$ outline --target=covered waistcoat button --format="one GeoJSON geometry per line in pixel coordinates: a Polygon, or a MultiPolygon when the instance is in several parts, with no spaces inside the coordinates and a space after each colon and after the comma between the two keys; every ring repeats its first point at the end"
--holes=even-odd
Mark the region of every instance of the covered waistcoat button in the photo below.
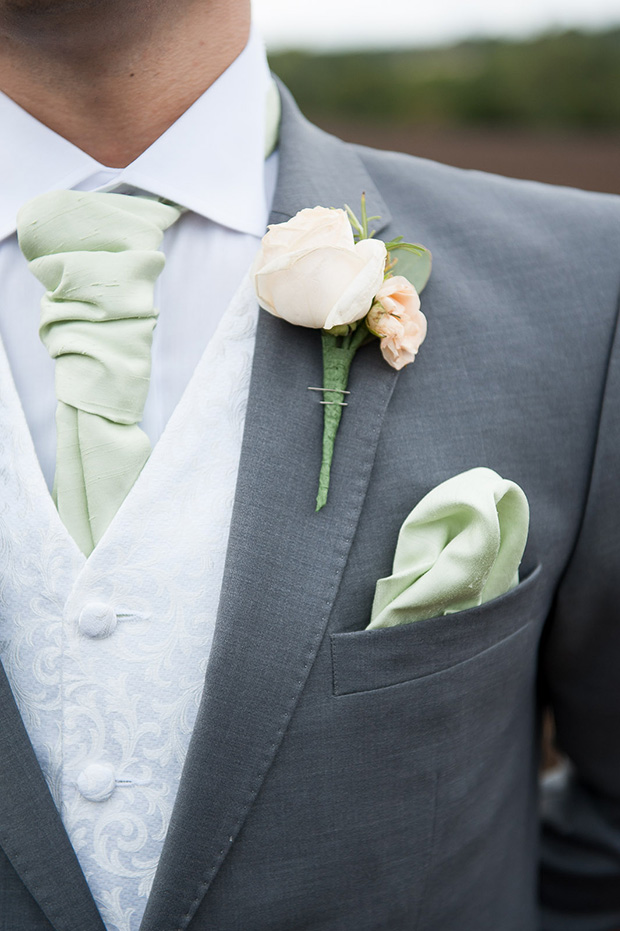
{"type": "Polygon", "coordinates": [[[114,769],[109,764],[103,763],[93,763],[85,767],[79,774],[77,778],[77,786],[82,796],[89,801],[100,802],[107,800],[112,794],[115,788],[116,782],[114,769]]]}
{"type": "Polygon", "coordinates": [[[110,636],[116,628],[117,624],[117,616],[115,610],[111,605],[100,602],[89,602],[82,608],[78,622],[78,627],[81,634],[90,638],[104,638],[110,636]]]}

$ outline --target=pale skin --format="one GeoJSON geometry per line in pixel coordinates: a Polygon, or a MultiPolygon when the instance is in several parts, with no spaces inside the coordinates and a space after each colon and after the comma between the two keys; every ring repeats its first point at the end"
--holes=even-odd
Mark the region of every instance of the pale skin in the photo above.
{"type": "Polygon", "coordinates": [[[125,167],[158,138],[220,75],[241,52],[248,40],[250,24],[250,0],[0,0],[0,89],[39,120],[108,167],[125,167]]]}

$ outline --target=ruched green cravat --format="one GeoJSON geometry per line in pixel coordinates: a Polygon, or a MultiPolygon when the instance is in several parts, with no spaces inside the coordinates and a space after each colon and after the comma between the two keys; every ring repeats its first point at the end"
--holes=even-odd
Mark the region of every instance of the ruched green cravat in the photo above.
{"type": "Polygon", "coordinates": [[[153,305],[154,284],[164,265],[164,255],[158,251],[164,232],[180,215],[181,209],[149,199],[116,194],[56,191],[35,198],[22,208],[18,217],[19,242],[31,270],[47,289],[42,302],[40,337],[56,362],[55,379],[57,399],[57,460],[53,492],[60,516],[81,550],[88,556],[102,536],[150,455],[150,442],[140,426],[150,378],[152,336],[158,314],[153,305]]]}

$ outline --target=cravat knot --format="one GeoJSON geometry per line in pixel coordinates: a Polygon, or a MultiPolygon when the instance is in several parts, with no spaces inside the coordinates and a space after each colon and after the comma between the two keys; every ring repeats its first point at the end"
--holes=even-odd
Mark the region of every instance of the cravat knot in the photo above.
{"type": "Polygon", "coordinates": [[[61,518],[84,553],[89,554],[105,531],[150,454],[150,442],[137,425],[142,418],[150,377],[152,336],[158,314],[153,305],[154,284],[164,265],[164,255],[158,251],[164,232],[180,216],[180,209],[154,200],[117,194],[56,191],[37,197],[23,207],[18,216],[19,243],[33,273],[47,289],[42,301],[40,337],[56,363],[55,380],[58,403],[56,419],[58,444],[54,493],[61,518]]]}

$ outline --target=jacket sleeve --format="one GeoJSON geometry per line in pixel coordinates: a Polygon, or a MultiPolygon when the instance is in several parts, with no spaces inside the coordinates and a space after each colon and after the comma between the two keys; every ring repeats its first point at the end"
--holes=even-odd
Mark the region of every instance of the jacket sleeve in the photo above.
{"type": "Polygon", "coordinates": [[[542,931],[615,931],[620,928],[620,337],[616,324],[616,337],[610,354],[587,503],[575,549],[559,589],[542,654],[543,684],[556,721],[557,743],[569,761],[562,774],[543,781],[540,891],[542,931]]]}

